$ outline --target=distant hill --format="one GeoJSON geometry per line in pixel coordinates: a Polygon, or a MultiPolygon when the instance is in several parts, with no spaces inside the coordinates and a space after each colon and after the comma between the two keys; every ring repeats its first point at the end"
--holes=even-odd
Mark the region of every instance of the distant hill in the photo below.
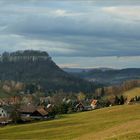
{"type": "Polygon", "coordinates": [[[110,68],[63,68],[63,70],[69,73],[77,73],[84,72],[88,72],[96,70],[106,71],[109,70],[114,70],[110,68]]]}
{"type": "Polygon", "coordinates": [[[138,68],[132,68],[117,70],[119,69],[98,68],[100,69],[63,69],[67,72],[79,77],[87,80],[90,81],[102,83],[108,85],[119,84],[123,82],[123,81],[136,79],[140,79],[140,69],[138,68]]]}
{"type": "Polygon", "coordinates": [[[86,81],[65,72],[56,65],[51,58],[47,52],[28,50],[24,50],[26,51],[19,51],[11,53],[6,52],[1,55],[0,60],[0,79],[1,81],[10,80],[22,82],[27,84],[30,83],[34,83],[40,85],[46,91],[51,91],[62,90],[66,92],[80,92],[78,91],[90,92],[94,90],[94,88],[98,85],[94,85],[89,82],[86,81]]]}

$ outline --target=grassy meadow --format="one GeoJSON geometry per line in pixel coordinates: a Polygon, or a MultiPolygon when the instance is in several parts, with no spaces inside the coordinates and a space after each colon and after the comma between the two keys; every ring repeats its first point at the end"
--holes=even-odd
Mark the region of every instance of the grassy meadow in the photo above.
{"type": "Polygon", "coordinates": [[[79,140],[92,140],[90,139],[99,140],[105,139],[112,140],[139,140],[140,138],[140,105],[124,105],[122,106],[118,106],[85,112],[73,114],[60,116],[60,118],[55,120],[49,121],[45,121],[36,123],[20,125],[11,126],[7,126],[2,128],[0,128],[0,139],[25,139],[42,140],[40,139],[49,140],[72,140],[70,139],[79,140]]]}

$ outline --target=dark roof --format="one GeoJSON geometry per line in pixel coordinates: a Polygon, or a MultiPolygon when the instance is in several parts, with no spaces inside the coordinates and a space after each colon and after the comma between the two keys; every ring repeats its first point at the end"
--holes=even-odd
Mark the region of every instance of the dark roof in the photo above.
{"type": "Polygon", "coordinates": [[[36,109],[36,107],[34,105],[30,104],[26,105],[21,106],[19,111],[23,113],[33,113],[36,109]]]}
{"type": "Polygon", "coordinates": [[[82,102],[79,102],[76,106],[76,108],[80,106],[81,106],[85,107],[84,106],[82,102]]]}

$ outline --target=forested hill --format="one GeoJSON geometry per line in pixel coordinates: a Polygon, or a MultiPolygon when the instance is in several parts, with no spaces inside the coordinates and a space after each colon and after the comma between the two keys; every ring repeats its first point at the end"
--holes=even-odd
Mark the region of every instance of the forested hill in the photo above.
{"type": "Polygon", "coordinates": [[[107,85],[113,85],[120,84],[125,81],[129,80],[140,79],[140,70],[139,68],[135,68],[119,69],[112,69],[104,68],[101,68],[97,69],[65,69],[63,70],[78,77],[85,79],[89,81],[97,82],[107,85]]]}
{"type": "Polygon", "coordinates": [[[50,56],[49,56],[47,52],[35,51],[31,50],[28,50],[24,51],[19,51],[11,53],[6,53],[8,52],[3,53],[0,58],[0,79],[1,81],[10,80],[18,81],[31,84],[29,83],[39,84],[43,89],[47,91],[62,90],[66,92],[77,92],[81,91],[88,92],[92,92],[95,88],[95,87],[99,85],[91,84],[91,83],[81,79],[75,77],[59,68],[52,60],[50,56]]]}

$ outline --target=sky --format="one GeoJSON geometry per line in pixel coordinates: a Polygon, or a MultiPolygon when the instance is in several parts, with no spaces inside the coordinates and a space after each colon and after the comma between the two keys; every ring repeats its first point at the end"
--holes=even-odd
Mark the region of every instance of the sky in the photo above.
{"type": "Polygon", "coordinates": [[[140,68],[140,0],[119,0],[115,1],[111,0],[53,0],[0,0],[0,53],[7,51],[12,52],[18,50],[25,50],[29,49],[47,51],[55,62],[61,67],[68,67],[95,68],[99,67],[122,68],[127,68],[131,67],[140,68]]]}

